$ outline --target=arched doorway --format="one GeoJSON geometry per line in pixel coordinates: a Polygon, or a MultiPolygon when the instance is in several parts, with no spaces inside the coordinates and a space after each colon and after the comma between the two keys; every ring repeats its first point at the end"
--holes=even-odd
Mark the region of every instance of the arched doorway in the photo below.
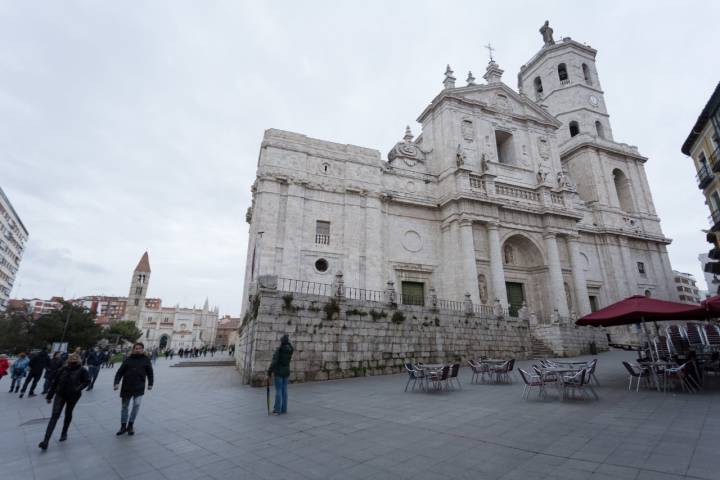
{"type": "Polygon", "coordinates": [[[534,311],[539,314],[542,310],[542,290],[547,282],[545,282],[546,268],[543,254],[539,247],[529,238],[520,234],[513,234],[506,239],[502,247],[508,306],[510,316],[516,317],[524,301],[534,311]]]}
{"type": "Polygon", "coordinates": [[[162,335],[160,338],[159,345],[159,349],[161,350],[165,350],[163,349],[167,348],[169,338],[168,335],[162,335]]]}

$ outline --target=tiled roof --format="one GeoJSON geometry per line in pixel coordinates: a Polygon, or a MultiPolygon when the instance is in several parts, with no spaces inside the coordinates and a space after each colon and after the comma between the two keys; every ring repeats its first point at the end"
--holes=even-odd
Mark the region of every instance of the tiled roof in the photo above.
{"type": "Polygon", "coordinates": [[[143,255],[134,271],[137,272],[143,272],[150,273],[151,271],[150,267],[149,260],[148,252],[146,251],[143,255]]]}

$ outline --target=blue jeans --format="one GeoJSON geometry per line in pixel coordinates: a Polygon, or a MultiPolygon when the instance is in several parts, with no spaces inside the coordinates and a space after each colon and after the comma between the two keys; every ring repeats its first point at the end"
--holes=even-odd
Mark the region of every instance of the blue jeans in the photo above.
{"type": "Polygon", "coordinates": [[[122,397],[121,423],[125,424],[129,422],[130,423],[134,423],[136,417],[140,407],[143,395],[134,396],[122,397]],[[133,402],[133,406],[128,419],[128,409],[131,398],[133,402]]]}
{"type": "Polygon", "coordinates": [[[274,383],[276,395],[275,396],[275,401],[273,411],[277,413],[287,413],[287,395],[288,377],[282,377],[274,376],[274,383]]]}

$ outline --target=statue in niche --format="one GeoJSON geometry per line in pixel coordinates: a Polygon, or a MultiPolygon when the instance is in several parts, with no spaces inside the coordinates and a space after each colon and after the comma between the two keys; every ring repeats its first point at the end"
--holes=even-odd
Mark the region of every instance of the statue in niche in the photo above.
{"type": "Polygon", "coordinates": [[[539,184],[545,184],[549,173],[550,173],[548,169],[544,166],[540,166],[537,172],[537,180],[539,184]]]}
{"type": "Polygon", "coordinates": [[[504,255],[504,260],[505,264],[510,265],[514,264],[514,250],[512,246],[513,245],[506,244],[503,249],[504,255]]]}
{"type": "Polygon", "coordinates": [[[481,172],[483,172],[487,171],[488,167],[488,166],[485,153],[482,153],[481,158],[480,166],[481,172]]]}
{"type": "Polygon", "coordinates": [[[484,274],[478,274],[478,280],[479,296],[482,304],[486,304],[488,299],[487,282],[486,278],[484,274]]]}
{"type": "Polygon", "coordinates": [[[550,46],[555,44],[553,37],[553,29],[549,26],[549,22],[550,21],[546,20],[542,27],[539,30],[543,38],[544,46],[550,46]]]}
{"type": "Polygon", "coordinates": [[[467,157],[464,149],[462,145],[458,144],[456,155],[456,163],[458,167],[460,167],[464,165],[467,157]]]}
{"type": "Polygon", "coordinates": [[[559,188],[564,189],[571,190],[575,190],[575,186],[570,179],[567,174],[566,170],[562,170],[557,173],[557,183],[559,188]]]}

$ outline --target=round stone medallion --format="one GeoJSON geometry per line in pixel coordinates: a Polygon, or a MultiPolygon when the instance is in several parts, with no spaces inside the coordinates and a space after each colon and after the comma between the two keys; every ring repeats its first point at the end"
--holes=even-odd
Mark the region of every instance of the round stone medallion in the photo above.
{"type": "Polygon", "coordinates": [[[404,233],[402,240],[402,246],[407,250],[411,252],[417,252],[421,250],[422,246],[422,239],[420,235],[415,230],[409,230],[404,233]]]}

